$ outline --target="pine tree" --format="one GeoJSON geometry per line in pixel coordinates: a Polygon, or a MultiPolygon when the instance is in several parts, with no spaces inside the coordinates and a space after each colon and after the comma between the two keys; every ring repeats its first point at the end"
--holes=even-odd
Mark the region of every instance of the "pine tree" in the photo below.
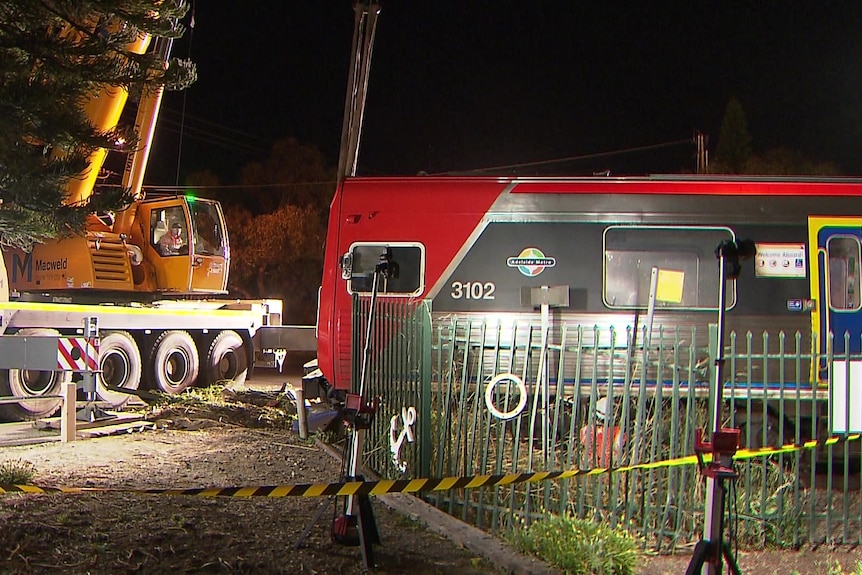
{"type": "Polygon", "coordinates": [[[731,97],[728,103],[720,129],[716,152],[717,160],[720,167],[714,170],[736,174],[744,173],[746,165],[752,154],[751,136],[748,130],[746,118],[742,105],[736,97],[731,97]]]}
{"type": "Polygon", "coordinates": [[[182,36],[185,29],[180,21],[188,9],[183,0],[4,0],[0,5],[0,203],[0,245],[11,245],[28,249],[34,242],[81,231],[88,213],[121,209],[130,200],[126,191],[101,191],[78,205],[67,205],[66,184],[87,169],[89,153],[100,147],[112,151],[129,150],[136,140],[130,128],[95,129],[84,113],[84,105],[105,86],[127,89],[133,96],[158,85],[170,89],[184,89],[196,79],[196,70],[192,62],[171,58],[167,65],[154,53],[137,54],[128,48],[142,33],[174,39],[182,36]]]}

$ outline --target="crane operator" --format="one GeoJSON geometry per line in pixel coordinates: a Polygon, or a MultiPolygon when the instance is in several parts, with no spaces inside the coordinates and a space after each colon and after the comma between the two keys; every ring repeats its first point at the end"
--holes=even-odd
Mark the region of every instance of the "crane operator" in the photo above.
{"type": "Polygon", "coordinates": [[[174,222],[171,226],[169,232],[165,234],[160,238],[158,243],[160,253],[164,256],[177,255],[184,244],[184,241],[182,237],[182,225],[178,222],[174,222]]]}

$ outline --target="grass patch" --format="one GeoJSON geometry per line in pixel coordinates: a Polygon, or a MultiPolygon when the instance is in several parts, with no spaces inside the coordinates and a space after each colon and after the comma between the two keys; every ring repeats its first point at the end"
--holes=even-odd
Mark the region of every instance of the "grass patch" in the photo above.
{"type": "Polygon", "coordinates": [[[738,520],[735,531],[735,537],[738,543],[744,547],[771,547],[786,548],[794,546],[794,535],[798,536],[806,532],[806,520],[803,510],[809,506],[811,494],[803,490],[798,493],[798,499],[794,503],[794,490],[797,486],[798,472],[795,465],[786,466],[775,457],[768,457],[760,461],[752,460],[737,466],[740,476],[736,481],[734,519],[738,520]]]}
{"type": "Polygon", "coordinates": [[[513,544],[518,550],[538,557],[551,565],[563,570],[568,574],[621,575],[633,574],[640,565],[643,555],[641,541],[620,528],[612,528],[601,523],[569,517],[552,516],[547,519],[536,521],[525,527],[517,527],[513,532],[513,544]]]}
{"type": "Polygon", "coordinates": [[[36,475],[36,468],[31,462],[18,459],[14,460],[0,462],[0,484],[7,485],[20,485],[31,484],[36,475]]]}
{"type": "Polygon", "coordinates": [[[190,388],[179,394],[174,395],[153,392],[146,410],[147,419],[156,421],[188,419],[195,420],[208,420],[223,424],[252,428],[270,428],[277,429],[290,428],[296,417],[295,402],[285,394],[276,392],[263,392],[248,390],[237,390],[221,385],[213,385],[202,388],[190,388]]]}
{"type": "Polygon", "coordinates": [[[187,389],[182,393],[173,395],[164,393],[157,391],[151,391],[154,397],[149,404],[159,407],[172,406],[199,406],[211,404],[218,405],[225,405],[229,403],[223,398],[223,392],[226,386],[217,384],[206,387],[192,387],[187,389]]]}
{"type": "Polygon", "coordinates": [[[837,561],[833,565],[829,566],[828,575],[862,575],[862,562],[857,562],[855,566],[850,571],[845,571],[837,561]]]}

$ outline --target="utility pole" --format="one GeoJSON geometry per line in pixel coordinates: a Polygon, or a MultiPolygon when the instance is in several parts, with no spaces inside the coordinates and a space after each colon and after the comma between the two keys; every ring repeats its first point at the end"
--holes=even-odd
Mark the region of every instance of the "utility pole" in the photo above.
{"type": "Polygon", "coordinates": [[[363,118],[377,18],[381,9],[379,4],[373,0],[356,0],[354,4],[355,15],[353,40],[341,138],[337,177],[339,182],[345,178],[355,176],[363,118]]]}
{"type": "Polygon", "coordinates": [[[694,141],[696,148],[696,174],[707,174],[709,169],[708,164],[708,136],[700,132],[695,132],[694,141]]]}

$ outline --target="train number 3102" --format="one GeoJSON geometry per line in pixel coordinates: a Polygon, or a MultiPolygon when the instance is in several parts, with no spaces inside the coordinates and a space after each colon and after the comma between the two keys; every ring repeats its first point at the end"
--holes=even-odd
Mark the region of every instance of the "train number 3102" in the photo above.
{"type": "Polygon", "coordinates": [[[492,282],[464,282],[454,281],[451,285],[452,290],[450,294],[452,298],[458,300],[462,299],[475,300],[495,300],[494,294],[496,290],[496,285],[492,282]]]}

